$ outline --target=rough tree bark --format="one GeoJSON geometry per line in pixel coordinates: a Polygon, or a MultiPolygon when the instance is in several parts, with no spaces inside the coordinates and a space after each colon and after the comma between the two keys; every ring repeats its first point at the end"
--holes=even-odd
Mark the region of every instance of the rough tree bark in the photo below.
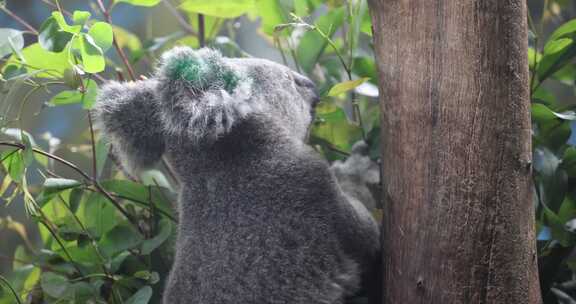
{"type": "Polygon", "coordinates": [[[442,303],[540,303],[531,185],[531,146],[528,77],[526,11],[525,0],[370,0],[381,94],[384,190],[384,214],[383,227],[384,303],[442,303]]]}

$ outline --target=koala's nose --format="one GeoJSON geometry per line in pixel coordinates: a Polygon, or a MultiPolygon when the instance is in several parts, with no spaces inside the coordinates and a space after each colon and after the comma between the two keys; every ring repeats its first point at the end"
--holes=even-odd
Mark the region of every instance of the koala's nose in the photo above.
{"type": "Polygon", "coordinates": [[[296,85],[301,88],[306,92],[305,94],[310,103],[313,107],[319,102],[319,96],[316,89],[316,85],[311,80],[304,76],[297,73],[293,72],[293,78],[296,85]]]}
{"type": "Polygon", "coordinates": [[[316,88],[316,85],[309,79],[308,78],[297,73],[293,73],[294,83],[295,81],[296,85],[313,90],[317,89],[316,88]]]}

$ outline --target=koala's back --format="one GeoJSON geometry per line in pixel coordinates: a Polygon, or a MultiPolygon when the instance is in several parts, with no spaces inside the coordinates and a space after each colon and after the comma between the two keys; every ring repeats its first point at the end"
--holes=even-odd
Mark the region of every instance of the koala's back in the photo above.
{"type": "Polygon", "coordinates": [[[342,303],[344,296],[358,289],[362,268],[362,261],[377,253],[378,241],[375,226],[359,217],[343,198],[325,163],[309,147],[278,135],[282,130],[262,129],[261,122],[253,121],[246,124],[207,150],[195,151],[176,142],[169,144],[168,154],[184,181],[180,201],[181,207],[179,236],[175,264],[167,287],[165,303],[342,303]]]}

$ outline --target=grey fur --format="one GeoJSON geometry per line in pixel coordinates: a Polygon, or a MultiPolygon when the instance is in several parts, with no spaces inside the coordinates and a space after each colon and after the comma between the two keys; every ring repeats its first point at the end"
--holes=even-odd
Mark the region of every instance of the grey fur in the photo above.
{"type": "Polygon", "coordinates": [[[136,173],[143,169],[152,167],[162,156],[165,148],[163,130],[158,113],[155,95],[157,90],[158,82],[154,79],[128,83],[111,82],[104,86],[98,96],[98,101],[94,109],[96,120],[96,125],[113,145],[115,153],[131,173],[136,173]]]}
{"type": "Polygon", "coordinates": [[[360,141],[353,145],[351,156],[344,161],[337,161],[332,164],[331,169],[336,177],[345,195],[349,196],[349,200],[352,200],[359,204],[364,205],[369,211],[373,212],[378,209],[377,201],[379,200],[380,196],[377,190],[380,184],[380,168],[378,164],[369,157],[369,147],[364,141],[360,141]]]}
{"type": "Polygon", "coordinates": [[[164,55],[155,80],[124,84],[113,83],[105,87],[98,98],[97,113],[105,135],[125,154],[132,168],[146,168],[163,153],[181,180],[179,227],[175,261],[164,295],[164,304],[263,304],[267,303],[336,304],[344,303],[346,297],[359,291],[361,282],[372,273],[379,254],[379,231],[373,219],[365,216],[366,210],[349,202],[338,184],[327,163],[304,142],[313,114],[313,106],[317,99],[313,82],[283,66],[266,60],[221,58],[215,51],[177,48],[164,55]],[[218,70],[201,65],[192,71],[213,80],[180,77],[168,72],[171,61],[188,56],[199,62],[217,62],[218,70]],[[221,81],[219,68],[235,73],[240,81],[232,87],[221,81]]]}

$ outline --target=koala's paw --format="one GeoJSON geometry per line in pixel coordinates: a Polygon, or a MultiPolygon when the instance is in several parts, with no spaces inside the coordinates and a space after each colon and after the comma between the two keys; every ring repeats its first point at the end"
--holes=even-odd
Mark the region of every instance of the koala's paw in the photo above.
{"type": "Polygon", "coordinates": [[[332,164],[331,169],[338,181],[344,193],[362,202],[368,209],[372,210],[376,208],[380,197],[379,189],[380,177],[380,168],[378,164],[369,157],[369,146],[363,141],[358,141],[352,148],[352,154],[343,162],[338,160],[332,164]]]}
{"type": "Polygon", "coordinates": [[[258,105],[250,102],[252,80],[241,71],[229,64],[217,51],[209,49],[194,50],[186,47],[178,47],[164,53],[157,75],[160,82],[159,90],[162,102],[167,104],[161,107],[161,114],[166,125],[168,132],[181,136],[185,136],[194,142],[212,141],[229,132],[234,124],[248,115],[259,110],[258,105]]]}

